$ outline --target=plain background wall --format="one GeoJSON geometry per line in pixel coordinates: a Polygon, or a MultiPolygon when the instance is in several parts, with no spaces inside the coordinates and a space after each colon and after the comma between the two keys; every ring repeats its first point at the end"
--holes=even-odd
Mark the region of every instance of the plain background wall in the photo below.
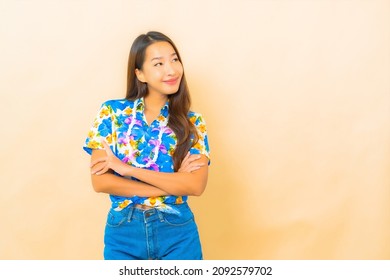
{"type": "Polygon", "coordinates": [[[212,159],[208,186],[202,197],[190,198],[202,239],[205,259],[390,259],[390,1],[283,0],[267,1],[234,0],[226,1],[139,0],[133,1],[60,0],[4,1],[0,3],[0,79],[1,115],[0,176],[1,196],[0,259],[102,259],[103,231],[109,200],[106,195],[93,193],[88,170],[89,156],[81,149],[86,134],[101,103],[108,99],[124,97],[125,91],[126,69],[129,49],[135,37],[150,30],[161,30],[174,40],[181,53],[193,100],[193,109],[204,114],[208,127],[212,159]]]}

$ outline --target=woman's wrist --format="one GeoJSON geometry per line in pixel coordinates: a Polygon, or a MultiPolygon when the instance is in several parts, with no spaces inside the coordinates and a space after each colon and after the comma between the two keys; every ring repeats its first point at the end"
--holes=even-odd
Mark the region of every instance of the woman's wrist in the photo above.
{"type": "Polygon", "coordinates": [[[129,177],[133,176],[134,171],[133,173],[134,167],[130,165],[125,164],[127,165],[124,173],[126,173],[121,175],[129,177]]]}

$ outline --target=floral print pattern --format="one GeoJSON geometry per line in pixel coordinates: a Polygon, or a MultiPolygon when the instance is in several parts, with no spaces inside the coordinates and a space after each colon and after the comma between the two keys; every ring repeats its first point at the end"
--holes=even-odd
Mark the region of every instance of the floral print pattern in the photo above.
{"type": "MultiPolygon", "coordinates": [[[[144,99],[141,98],[133,101],[125,99],[111,100],[103,103],[98,113],[88,134],[83,147],[86,152],[91,154],[93,149],[103,149],[102,140],[105,140],[110,146],[114,154],[121,160],[126,163],[135,167],[164,172],[174,172],[172,156],[175,150],[177,139],[175,133],[167,126],[169,115],[169,100],[161,110],[159,116],[148,126],[144,113],[144,99]]],[[[182,196],[142,197],[135,196],[131,197],[125,197],[110,195],[112,206],[116,211],[120,211],[132,204],[141,204],[155,207],[162,211],[175,211],[173,205],[182,203],[188,200],[188,196],[182,196]]],[[[197,129],[199,140],[190,150],[190,154],[205,154],[209,159],[209,149],[207,132],[205,122],[201,114],[193,112],[189,112],[188,117],[197,129]]],[[[135,180],[135,178],[128,178],[135,180]]]]}

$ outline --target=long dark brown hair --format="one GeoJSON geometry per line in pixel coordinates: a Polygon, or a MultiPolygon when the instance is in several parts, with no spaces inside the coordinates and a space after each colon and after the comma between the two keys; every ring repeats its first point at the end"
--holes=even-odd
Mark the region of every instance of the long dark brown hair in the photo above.
{"type": "MultiPolygon", "coordinates": [[[[168,95],[169,103],[169,114],[168,125],[176,135],[177,139],[177,144],[173,154],[174,170],[177,171],[180,167],[182,161],[188,151],[198,140],[198,135],[194,124],[189,120],[188,115],[191,105],[191,101],[189,91],[183,70],[183,73],[178,91],[174,94],[168,95]]],[[[156,42],[168,42],[174,49],[181,64],[182,62],[180,55],[175,45],[171,39],[162,33],[154,31],[147,32],[149,33],[139,35],[134,41],[131,47],[128,62],[127,85],[126,99],[133,100],[147,96],[148,91],[147,84],[140,82],[136,76],[135,71],[137,69],[142,70],[147,47],[156,42]]]]}

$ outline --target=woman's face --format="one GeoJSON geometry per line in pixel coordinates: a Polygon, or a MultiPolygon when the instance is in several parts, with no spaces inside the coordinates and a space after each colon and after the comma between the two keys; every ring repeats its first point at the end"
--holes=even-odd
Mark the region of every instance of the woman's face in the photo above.
{"type": "Polygon", "coordinates": [[[149,95],[155,94],[166,95],[174,94],[178,91],[183,73],[183,68],[173,47],[167,42],[162,41],[160,42],[156,42],[147,47],[145,54],[145,58],[141,69],[135,69],[137,77],[141,82],[147,83],[149,95]]]}

